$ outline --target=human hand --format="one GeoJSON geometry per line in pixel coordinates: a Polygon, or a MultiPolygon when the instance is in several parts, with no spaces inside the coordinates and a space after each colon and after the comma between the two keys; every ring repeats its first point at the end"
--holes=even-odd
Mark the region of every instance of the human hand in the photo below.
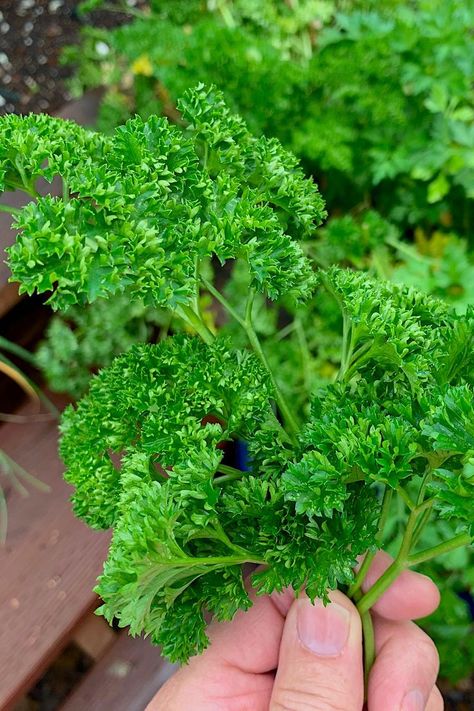
{"type": "MultiPolygon", "coordinates": [[[[349,599],[337,590],[330,594],[331,602],[326,608],[318,602],[313,606],[305,595],[295,600],[291,590],[282,594],[260,597],[251,592],[254,605],[247,611],[238,613],[230,623],[211,623],[208,632],[212,643],[203,654],[193,658],[169,680],[150,703],[145,711],[327,711],[362,711],[364,690],[361,622],[356,609],[349,599]]],[[[440,711],[444,708],[441,694],[435,686],[438,669],[438,656],[434,645],[427,635],[410,620],[428,615],[438,606],[439,591],[427,577],[405,570],[375,605],[373,611],[377,656],[369,678],[368,711],[440,711]]],[[[368,589],[392,562],[386,553],[378,553],[362,588],[368,589]]]]}

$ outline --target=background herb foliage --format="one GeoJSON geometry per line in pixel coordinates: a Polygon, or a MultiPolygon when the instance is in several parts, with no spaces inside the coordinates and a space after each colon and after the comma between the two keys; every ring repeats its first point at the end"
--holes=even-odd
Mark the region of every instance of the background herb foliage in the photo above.
{"type": "MultiPolygon", "coordinates": [[[[75,93],[100,85],[105,88],[97,127],[106,132],[136,113],[144,118],[162,112],[179,123],[176,100],[186,89],[202,81],[219,86],[229,106],[243,116],[254,134],[275,135],[303,160],[304,169],[322,186],[329,213],[324,249],[311,256],[322,264],[341,263],[367,269],[379,276],[414,285],[447,300],[462,310],[471,300],[474,271],[472,254],[473,178],[474,58],[469,50],[474,10],[457,0],[435,2],[302,0],[292,4],[278,0],[254,3],[243,0],[211,2],[153,2],[137,11],[120,2],[105,3],[105,8],[129,11],[130,23],[112,31],[95,28],[93,9],[104,6],[102,0],[94,0],[81,4],[85,25],[81,47],[70,47],[63,59],[75,63],[76,73],[71,85],[75,93]]],[[[76,377],[72,372],[56,370],[54,377],[57,384],[76,377]]],[[[101,365],[101,355],[87,348],[92,366],[101,365]]],[[[88,375],[85,367],[80,377],[85,384],[88,375]]]]}
{"type": "MultiPolygon", "coordinates": [[[[347,210],[365,202],[399,225],[438,226],[442,220],[452,221],[454,229],[468,234],[473,224],[473,95],[474,59],[470,50],[474,8],[457,0],[359,2],[302,1],[297,3],[269,0],[257,4],[242,0],[216,2],[153,2],[147,14],[138,13],[131,23],[111,32],[85,27],[81,48],[70,48],[66,58],[76,63],[75,91],[102,84],[106,89],[98,126],[107,131],[137,111],[144,118],[153,113],[172,112],[177,97],[199,81],[218,85],[231,109],[241,114],[255,134],[276,135],[285,145],[302,158],[307,169],[321,179],[329,210],[347,210]]],[[[99,2],[83,3],[85,14],[92,7],[99,2]]]]}

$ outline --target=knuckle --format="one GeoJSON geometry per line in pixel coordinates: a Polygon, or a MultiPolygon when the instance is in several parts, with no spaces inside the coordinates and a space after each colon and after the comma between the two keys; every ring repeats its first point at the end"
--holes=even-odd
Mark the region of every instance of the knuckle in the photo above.
{"type": "Polygon", "coordinates": [[[146,706],[145,711],[177,711],[181,708],[180,701],[180,694],[179,671],[176,674],[166,681],[155,695],[146,706]]]}
{"type": "Polygon", "coordinates": [[[270,711],[353,711],[359,711],[360,707],[353,706],[346,696],[333,688],[319,688],[315,690],[292,688],[281,686],[274,690],[270,707],[270,711]]]}
{"type": "Polygon", "coordinates": [[[443,698],[438,688],[434,687],[429,699],[428,704],[425,711],[444,711],[445,706],[443,698]]]}
{"type": "Polygon", "coordinates": [[[420,631],[420,636],[417,642],[417,654],[423,659],[425,664],[431,669],[435,669],[437,674],[439,667],[439,654],[435,644],[428,635],[420,631]]]}
{"type": "Polygon", "coordinates": [[[162,688],[151,700],[147,706],[146,705],[145,711],[160,711],[165,708],[172,711],[173,707],[172,702],[173,701],[172,696],[168,693],[168,689],[162,688]]]}

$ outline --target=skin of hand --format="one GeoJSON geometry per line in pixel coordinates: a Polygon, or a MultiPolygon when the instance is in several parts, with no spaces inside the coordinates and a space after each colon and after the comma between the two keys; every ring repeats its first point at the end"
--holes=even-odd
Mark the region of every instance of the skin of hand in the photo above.
{"type": "MultiPolygon", "coordinates": [[[[260,597],[250,592],[255,604],[247,611],[238,613],[230,623],[211,623],[208,631],[211,643],[204,653],[193,658],[168,681],[149,704],[146,711],[360,711],[364,708],[363,656],[360,618],[352,602],[338,590],[330,593],[331,603],[325,607],[317,600],[314,606],[305,595],[296,598],[290,589],[283,593],[260,597]]],[[[377,656],[369,678],[367,711],[441,711],[444,707],[441,695],[435,685],[438,669],[438,652],[429,637],[411,621],[430,614],[439,604],[439,591],[428,577],[405,570],[372,608],[377,656]]],[[[378,552],[362,588],[367,591],[393,560],[386,553],[378,552]]]]}

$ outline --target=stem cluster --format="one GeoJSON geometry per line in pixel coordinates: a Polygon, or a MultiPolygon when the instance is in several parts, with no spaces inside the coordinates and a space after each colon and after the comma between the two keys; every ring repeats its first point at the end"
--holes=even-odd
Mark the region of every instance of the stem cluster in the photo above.
{"type": "MultiPolygon", "coordinates": [[[[397,488],[397,493],[403,500],[409,511],[408,520],[398,553],[392,563],[371,587],[363,593],[362,587],[375,556],[376,549],[367,552],[353,582],[347,593],[355,602],[360,613],[363,626],[366,682],[375,657],[375,638],[370,610],[400,574],[405,569],[419,564],[470,543],[472,538],[466,533],[462,533],[447,541],[419,552],[413,552],[422,531],[429,520],[433,504],[433,499],[425,499],[426,488],[433,470],[429,465],[420,487],[416,504],[402,487],[397,488]]],[[[244,318],[239,314],[219,291],[205,279],[201,278],[201,282],[207,290],[223,307],[229,316],[239,323],[246,335],[250,345],[269,373],[275,392],[275,399],[289,438],[294,442],[298,431],[298,423],[278,384],[276,376],[272,371],[254,327],[252,319],[255,292],[249,289],[244,318]]],[[[357,338],[350,326],[347,318],[343,318],[343,351],[338,380],[351,378],[354,370],[354,361],[362,354],[356,354],[354,348],[357,338]]],[[[387,487],[382,501],[377,548],[382,546],[384,531],[390,512],[393,490],[387,487]]],[[[189,310],[184,315],[186,319],[207,342],[213,337],[196,312],[189,310]]],[[[239,478],[240,474],[235,470],[221,469],[222,476],[215,480],[220,484],[239,478]]],[[[302,327],[295,318],[293,328],[300,331],[300,345],[307,350],[306,341],[301,342],[302,327]]]]}

